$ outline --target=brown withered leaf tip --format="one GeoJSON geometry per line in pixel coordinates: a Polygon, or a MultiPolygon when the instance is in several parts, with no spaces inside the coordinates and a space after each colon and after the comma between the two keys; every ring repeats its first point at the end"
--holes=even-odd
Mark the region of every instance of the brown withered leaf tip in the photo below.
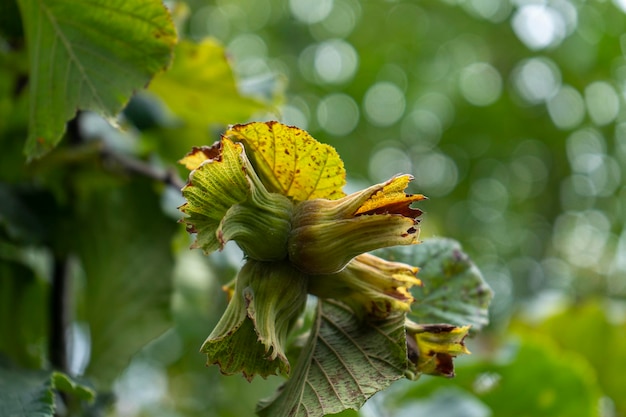
{"type": "Polygon", "coordinates": [[[190,152],[185,156],[190,156],[198,152],[203,152],[207,159],[221,161],[222,155],[222,148],[223,146],[221,141],[216,141],[210,146],[202,146],[198,147],[194,146],[190,152]]]}

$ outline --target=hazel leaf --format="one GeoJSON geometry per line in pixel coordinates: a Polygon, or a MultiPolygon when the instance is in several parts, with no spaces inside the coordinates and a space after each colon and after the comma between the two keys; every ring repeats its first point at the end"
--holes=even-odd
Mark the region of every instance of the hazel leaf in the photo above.
{"type": "Polygon", "coordinates": [[[372,323],[358,319],[351,310],[344,305],[330,300],[318,301],[316,319],[306,344],[303,348],[290,378],[278,391],[273,398],[262,401],[257,408],[257,413],[262,417],[319,417],[349,409],[359,409],[368,398],[387,387],[394,381],[403,377],[407,364],[406,339],[404,325],[404,314],[399,314],[380,322],[372,323]]]}
{"type": "Polygon", "coordinates": [[[231,127],[224,135],[232,140],[243,143],[250,159],[257,173],[269,191],[282,194],[296,201],[301,201],[319,198],[336,199],[345,195],[342,189],[346,181],[346,176],[343,162],[334,148],[326,144],[319,143],[304,130],[272,121],[270,122],[255,122],[231,127]]]}
{"type": "Polygon", "coordinates": [[[400,214],[406,217],[416,218],[422,214],[421,210],[410,207],[411,203],[427,198],[421,194],[410,195],[404,192],[413,177],[410,175],[399,175],[386,182],[383,187],[362,204],[356,212],[357,215],[380,214],[392,213],[395,214],[400,214]]]}
{"type": "Polygon", "coordinates": [[[454,377],[454,369],[453,358],[462,354],[470,354],[469,350],[465,347],[464,340],[469,332],[470,326],[457,327],[446,324],[436,324],[420,325],[407,321],[407,335],[408,355],[410,363],[407,373],[408,379],[417,380],[422,374],[426,374],[449,377],[454,377]]]}
{"type": "Polygon", "coordinates": [[[423,286],[413,286],[411,291],[416,300],[408,317],[421,324],[432,323],[450,323],[458,326],[471,325],[473,331],[479,330],[489,322],[488,308],[494,293],[484,280],[480,271],[463,251],[459,243],[451,239],[427,239],[419,245],[402,248],[398,247],[381,251],[378,254],[389,259],[414,265],[420,268],[418,276],[423,281],[423,286]]]}
{"type": "Polygon", "coordinates": [[[175,56],[170,69],[166,72],[157,75],[150,84],[149,91],[161,99],[174,114],[190,125],[203,126],[212,123],[227,124],[233,120],[244,120],[249,118],[252,113],[266,109],[266,104],[253,98],[242,96],[238,90],[232,69],[223,46],[216,39],[208,38],[196,44],[190,41],[184,40],[178,43],[175,50],[175,56]]]}
{"type": "Polygon", "coordinates": [[[0,367],[0,416],[49,417],[56,415],[57,407],[55,400],[55,390],[70,394],[86,401],[92,401],[96,393],[90,388],[78,383],[65,374],[56,371],[30,370],[14,368],[6,366],[2,363],[0,367]]]}
{"type": "Polygon", "coordinates": [[[168,12],[162,1],[156,0],[18,0],[24,26],[31,71],[28,81],[29,87],[29,132],[25,147],[25,154],[30,158],[42,156],[56,146],[65,131],[66,122],[75,116],[77,109],[93,110],[111,118],[120,111],[134,92],[147,84],[153,75],[167,67],[177,38],[175,29],[168,12]]]}

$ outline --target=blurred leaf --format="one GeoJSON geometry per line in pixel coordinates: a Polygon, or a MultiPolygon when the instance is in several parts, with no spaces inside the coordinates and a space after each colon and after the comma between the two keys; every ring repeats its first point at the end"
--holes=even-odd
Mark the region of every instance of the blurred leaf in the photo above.
{"type": "Polygon", "coordinates": [[[0,415],[5,416],[35,417],[48,416],[53,417],[55,410],[53,387],[53,383],[50,372],[40,371],[11,370],[0,367],[0,415]]]}
{"type": "Polygon", "coordinates": [[[80,206],[79,221],[75,229],[76,250],[82,262],[87,281],[84,303],[85,317],[90,327],[91,343],[91,360],[85,374],[106,387],[127,364],[131,356],[148,342],[161,334],[170,324],[169,304],[171,294],[173,262],[170,245],[177,226],[175,222],[165,216],[159,209],[159,196],[153,191],[150,182],[136,181],[115,187],[97,189],[85,197],[80,206]]]}
{"type": "Polygon", "coordinates": [[[36,188],[26,187],[12,187],[6,184],[0,183],[0,230],[4,229],[11,240],[23,243],[38,244],[49,241],[54,230],[55,222],[58,211],[57,205],[50,193],[36,188]]]}
{"type": "Polygon", "coordinates": [[[183,40],[176,46],[175,55],[171,68],[166,72],[155,76],[148,90],[158,96],[172,112],[188,124],[204,127],[217,123],[224,125],[248,120],[253,113],[266,109],[267,105],[253,98],[242,96],[238,90],[232,70],[226,56],[223,46],[213,39],[208,38],[197,44],[190,41],[183,40]]]}
{"type": "Polygon", "coordinates": [[[201,145],[212,144],[219,138],[219,133],[213,134],[196,126],[184,125],[173,126],[153,127],[148,130],[142,132],[140,139],[144,148],[161,156],[165,162],[168,162],[177,168],[180,178],[186,178],[189,172],[183,167],[175,163],[193,147],[201,145]]]}
{"type": "Polygon", "coordinates": [[[27,133],[28,115],[28,95],[24,90],[28,68],[28,62],[26,52],[22,50],[0,50],[0,150],[0,178],[7,182],[15,182],[23,177],[25,172],[23,153],[23,140],[27,133]]]}
{"type": "Polygon", "coordinates": [[[3,249],[0,245],[0,353],[9,357],[12,361],[21,366],[35,368],[41,365],[41,352],[45,334],[44,327],[44,319],[47,315],[43,287],[38,283],[32,270],[15,261],[4,259],[3,249]]]}
{"type": "Polygon", "coordinates": [[[5,229],[8,236],[13,239],[20,241],[29,240],[30,235],[36,235],[40,233],[43,225],[40,224],[40,219],[31,211],[29,207],[24,204],[16,193],[6,184],[0,183],[0,228],[5,229]]]}
{"type": "Polygon", "coordinates": [[[65,131],[65,123],[73,117],[78,109],[99,111],[107,117],[118,113],[134,91],[145,86],[153,75],[168,65],[176,38],[175,30],[166,8],[160,0],[87,0],[79,2],[64,0],[18,0],[25,28],[31,71],[29,80],[30,96],[30,125],[25,151],[29,158],[42,156],[58,143],[65,131]]]}
{"type": "Polygon", "coordinates": [[[0,3],[0,35],[6,36],[9,40],[16,40],[23,37],[23,29],[16,0],[5,0],[0,3]]]}
{"type": "Polygon", "coordinates": [[[67,375],[61,372],[54,371],[52,372],[53,386],[60,391],[71,394],[82,400],[89,401],[93,400],[96,394],[94,390],[73,380],[67,375]]]}
{"type": "Polygon", "coordinates": [[[92,390],[71,380],[68,376],[60,372],[40,371],[32,371],[7,368],[0,366],[0,416],[14,417],[42,417],[55,415],[56,407],[54,396],[55,389],[74,395],[81,399],[92,400],[95,394],[92,390]]]}
{"type": "Polygon", "coordinates": [[[419,323],[437,323],[442,322],[457,325],[472,325],[474,330],[479,330],[488,323],[488,307],[493,295],[492,291],[484,280],[479,270],[462,250],[458,242],[450,239],[429,239],[418,245],[384,251],[393,259],[420,267],[418,276],[423,282],[423,287],[413,286],[411,291],[416,300],[409,315],[413,319],[419,323]]]}
{"type": "Polygon", "coordinates": [[[270,192],[276,192],[292,198],[297,201],[319,198],[337,199],[344,196],[342,189],[345,184],[346,176],[342,160],[332,146],[318,142],[305,131],[298,128],[275,122],[255,122],[242,125],[237,125],[228,130],[224,135],[232,140],[242,142],[246,148],[247,154],[264,184],[270,192]]]}
{"type": "Polygon", "coordinates": [[[260,402],[257,410],[259,415],[277,417],[297,416],[318,417],[342,411],[349,408],[358,409],[375,393],[387,387],[394,381],[403,377],[407,365],[406,338],[404,328],[404,315],[399,315],[376,324],[363,322],[356,318],[353,313],[342,304],[319,300],[316,320],[308,340],[288,381],[281,387],[273,398],[260,402]]]}
{"type": "Polygon", "coordinates": [[[552,317],[535,327],[518,323],[514,326],[514,330],[520,331],[524,334],[548,334],[562,349],[583,355],[596,370],[598,381],[605,394],[609,395],[614,402],[618,415],[626,415],[626,398],[624,394],[624,380],[626,373],[626,322],[622,321],[617,323],[609,321],[606,312],[599,303],[590,302],[580,306],[574,306],[552,317]]]}
{"type": "MultiPolygon", "coordinates": [[[[492,416],[545,417],[596,417],[599,393],[592,369],[580,356],[567,354],[545,340],[523,340],[512,359],[508,361],[491,360],[474,363],[470,365],[457,364],[457,376],[452,380],[444,380],[436,378],[424,378],[403,394],[401,400],[390,398],[390,402],[395,402],[397,407],[402,407],[419,398],[426,398],[453,387],[461,387],[465,393],[471,394],[491,409],[492,416]]],[[[446,408],[438,410],[441,415],[448,415],[446,408]]],[[[453,408],[455,402],[449,402],[453,408]]]]}

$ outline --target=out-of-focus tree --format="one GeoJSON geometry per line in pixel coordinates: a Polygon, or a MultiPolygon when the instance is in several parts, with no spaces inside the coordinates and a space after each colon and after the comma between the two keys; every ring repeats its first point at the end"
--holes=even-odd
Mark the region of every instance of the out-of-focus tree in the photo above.
{"type": "MultiPolygon", "coordinates": [[[[172,165],[194,146],[212,144],[230,124],[273,119],[305,129],[318,139],[335,147],[345,163],[349,192],[405,172],[415,176],[411,191],[424,194],[421,239],[448,236],[460,241],[494,291],[487,332],[467,342],[473,354],[457,362],[456,380],[423,377],[419,382],[400,382],[365,405],[361,415],[440,415],[626,416],[620,381],[626,370],[623,352],[626,347],[626,118],[624,113],[626,5],[623,1],[395,0],[196,0],[165,2],[146,0],[119,1],[9,0],[0,5],[0,330],[0,413],[7,388],[25,389],[51,412],[54,393],[63,391],[69,413],[77,412],[95,392],[111,391],[82,408],[111,415],[248,416],[259,399],[270,395],[282,381],[220,376],[217,367],[204,368],[204,357],[196,351],[227,305],[220,287],[230,282],[241,263],[241,251],[229,245],[209,258],[188,249],[190,240],[176,224],[183,172],[172,165]],[[67,374],[50,371],[23,372],[17,368],[61,369],[67,374]]],[[[456,294],[443,281],[436,291],[414,287],[414,316],[454,321],[455,313],[470,317],[468,312],[435,308],[456,294]]],[[[413,258],[425,277],[437,282],[437,264],[401,251],[392,255],[413,258]]]]}

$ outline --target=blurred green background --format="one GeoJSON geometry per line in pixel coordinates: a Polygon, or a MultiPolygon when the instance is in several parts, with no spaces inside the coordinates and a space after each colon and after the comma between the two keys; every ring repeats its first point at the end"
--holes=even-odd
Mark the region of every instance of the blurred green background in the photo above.
{"type": "MultiPolygon", "coordinates": [[[[225,45],[242,94],[262,95],[272,103],[270,111],[257,112],[250,120],[276,119],[306,129],[313,137],[336,147],[348,171],[348,192],[385,180],[398,172],[415,175],[411,190],[430,197],[423,203],[422,238],[449,237],[460,241],[494,291],[490,326],[467,344],[474,354],[457,361],[457,379],[447,380],[425,377],[417,382],[397,382],[389,391],[376,395],[358,414],[364,416],[590,416],[609,417],[626,416],[626,399],[622,382],[626,373],[626,231],[626,0],[449,0],[445,1],[371,0],[187,0],[187,19],[179,19],[180,36],[198,41],[211,36],[225,45]]],[[[117,401],[109,413],[121,416],[250,416],[258,399],[270,395],[281,379],[247,381],[241,377],[222,377],[216,367],[205,368],[199,348],[226,305],[220,287],[231,279],[242,257],[233,246],[208,258],[197,251],[187,251],[188,239],[179,229],[173,242],[173,326],[139,352],[113,386],[117,401]]],[[[217,114],[209,135],[174,126],[149,94],[135,97],[125,113],[126,132],[110,132],[98,117],[83,119],[84,128],[118,149],[151,152],[166,165],[182,156],[191,146],[212,143],[224,128],[217,114]]],[[[88,334],[78,321],[73,330],[77,346],[72,369],[80,373],[89,361],[88,334]]],[[[153,220],[167,223],[180,216],[175,209],[181,201],[175,190],[167,190],[160,201],[170,219],[144,219],[148,231],[153,220]]],[[[82,210],[125,211],[121,204],[101,204],[96,195],[82,210]]],[[[167,3],[182,16],[185,11],[181,4],[167,3]]],[[[85,272],[77,265],[77,281],[85,272]]]]}

